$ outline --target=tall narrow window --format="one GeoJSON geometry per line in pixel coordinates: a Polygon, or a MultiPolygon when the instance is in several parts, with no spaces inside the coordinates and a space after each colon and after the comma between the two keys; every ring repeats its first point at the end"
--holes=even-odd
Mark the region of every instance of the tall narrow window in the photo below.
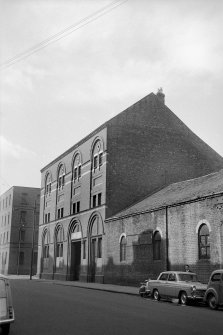
{"type": "Polygon", "coordinates": [[[56,257],[63,257],[63,232],[62,227],[60,227],[57,233],[57,238],[56,253],[56,257]]]}
{"type": "Polygon", "coordinates": [[[96,202],[97,196],[95,195],[93,195],[93,208],[96,207],[96,202]]]}
{"type": "Polygon", "coordinates": [[[127,243],[126,238],[124,235],[121,239],[120,244],[120,259],[121,263],[122,261],[126,261],[126,247],[127,243]]]}
{"type": "Polygon", "coordinates": [[[94,156],[93,165],[94,170],[96,170],[98,165],[98,156],[96,156],[98,155],[94,156]]]}
{"type": "Polygon", "coordinates": [[[81,177],[81,158],[79,153],[77,154],[76,155],[74,159],[73,168],[73,183],[74,183],[80,179],[81,177]]]}
{"type": "Polygon", "coordinates": [[[50,196],[51,194],[51,177],[50,173],[48,173],[46,179],[45,192],[46,196],[50,196]]]}
{"type": "Polygon", "coordinates": [[[102,166],[102,160],[103,154],[101,151],[99,154],[99,167],[102,166]]]}
{"type": "Polygon", "coordinates": [[[102,258],[102,238],[100,238],[102,237],[98,238],[98,247],[97,251],[98,253],[97,257],[100,258],[102,258]]]}
{"type": "Polygon", "coordinates": [[[98,196],[98,206],[100,206],[101,205],[102,193],[99,193],[98,196]]]}
{"type": "Polygon", "coordinates": [[[86,240],[83,240],[83,259],[86,259],[86,240]]]}
{"type": "Polygon", "coordinates": [[[92,168],[94,173],[99,172],[100,170],[100,168],[103,164],[103,146],[102,141],[98,139],[95,143],[93,148],[92,155],[92,168]]]}
{"type": "Polygon", "coordinates": [[[209,259],[210,257],[210,247],[209,234],[209,230],[206,224],[202,224],[199,230],[198,236],[199,252],[199,258],[202,259],[209,259]]]}
{"type": "Polygon", "coordinates": [[[49,235],[48,231],[45,231],[45,233],[43,239],[43,264],[44,268],[48,268],[49,264],[49,235]]]}
{"type": "Polygon", "coordinates": [[[153,259],[156,260],[160,260],[161,258],[161,236],[160,232],[156,231],[153,237],[153,259]]]}
{"type": "Polygon", "coordinates": [[[65,182],[65,170],[64,165],[61,165],[59,169],[58,178],[58,190],[62,190],[64,188],[65,182]]]}

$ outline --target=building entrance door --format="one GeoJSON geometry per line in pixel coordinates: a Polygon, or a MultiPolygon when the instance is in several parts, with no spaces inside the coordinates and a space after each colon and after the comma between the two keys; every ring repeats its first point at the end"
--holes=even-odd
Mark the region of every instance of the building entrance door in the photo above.
{"type": "Polygon", "coordinates": [[[97,255],[96,250],[97,245],[96,241],[97,242],[96,238],[92,238],[91,241],[91,282],[95,282],[95,278],[96,268],[97,255]]]}
{"type": "Polygon", "coordinates": [[[78,279],[79,281],[80,273],[81,253],[81,241],[76,241],[71,243],[71,280],[77,281],[78,279]]]}

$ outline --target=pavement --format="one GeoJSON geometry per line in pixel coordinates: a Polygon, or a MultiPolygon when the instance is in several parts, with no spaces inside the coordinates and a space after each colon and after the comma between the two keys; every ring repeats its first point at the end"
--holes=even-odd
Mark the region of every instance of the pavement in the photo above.
{"type": "MultiPolygon", "coordinates": [[[[126,286],[107,284],[94,283],[75,281],[67,281],[53,280],[39,279],[38,277],[34,276],[33,275],[32,280],[33,280],[44,283],[50,283],[54,285],[60,285],[74,287],[82,288],[84,289],[99,290],[116,293],[119,293],[131,295],[139,295],[138,291],[139,289],[138,287],[126,286]]],[[[18,280],[30,280],[30,276],[26,275],[8,275],[8,278],[13,280],[17,279],[18,280]]]]}

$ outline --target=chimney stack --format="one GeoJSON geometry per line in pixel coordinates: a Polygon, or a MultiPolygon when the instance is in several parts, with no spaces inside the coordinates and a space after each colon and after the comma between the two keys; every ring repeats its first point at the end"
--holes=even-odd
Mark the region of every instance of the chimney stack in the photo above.
{"type": "Polygon", "coordinates": [[[164,104],[165,104],[165,94],[163,93],[163,89],[162,88],[158,88],[158,90],[157,94],[156,94],[160,101],[164,104]]]}

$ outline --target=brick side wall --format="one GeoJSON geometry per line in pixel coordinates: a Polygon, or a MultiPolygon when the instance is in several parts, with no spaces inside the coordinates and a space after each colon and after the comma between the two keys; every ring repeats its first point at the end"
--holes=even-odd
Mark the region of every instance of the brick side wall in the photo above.
{"type": "MultiPolygon", "coordinates": [[[[105,226],[106,230],[107,256],[105,263],[105,282],[110,283],[129,284],[138,285],[139,282],[149,277],[154,278],[162,271],[167,270],[166,253],[166,221],[165,208],[154,212],[137,215],[122,219],[111,221],[106,221],[105,226]],[[162,237],[162,256],[160,261],[153,260],[153,251],[151,238],[145,236],[154,232],[156,230],[160,230],[162,237]],[[125,233],[127,237],[127,257],[126,262],[120,262],[120,250],[119,239],[122,233],[125,233]]],[[[215,269],[223,267],[223,197],[219,196],[178,206],[168,208],[168,216],[169,270],[184,270],[185,264],[189,264],[192,271],[196,272],[202,282],[207,282],[211,272],[215,269]],[[199,259],[198,246],[198,228],[202,223],[206,223],[210,228],[210,259],[199,259]]]]}
{"type": "Polygon", "coordinates": [[[157,102],[157,98],[153,95],[149,95],[120,114],[111,121],[108,126],[108,149],[109,155],[108,160],[107,183],[107,200],[108,206],[107,217],[111,216],[145,197],[174,182],[185,180],[198,177],[220,169],[223,165],[223,160],[219,155],[193,133],[164,105],[157,102]]]}

